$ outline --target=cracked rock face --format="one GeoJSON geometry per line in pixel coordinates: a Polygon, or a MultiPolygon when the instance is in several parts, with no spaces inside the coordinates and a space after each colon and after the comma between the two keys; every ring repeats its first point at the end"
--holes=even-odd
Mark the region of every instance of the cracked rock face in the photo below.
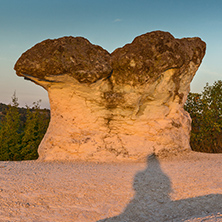
{"type": "Polygon", "coordinates": [[[99,46],[94,45],[84,38],[65,37],[53,40],[43,41],[27,51],[20,57],[15,65],[17,75],[22,76],[42,86],[48,91],[51,109],[51,120],[46,134],[39,147],[39,159],[44,160],[129,161],[144,161],[149,154],[165,155],[167,153],[175,153],[190,150],[189,141],[191,126],[191,120],[189,115],[183,108],[190,88],[190,84],[205,54],[206,44],[199,38],[190,38],[176,39],[168,32],[156,31],[136,37],[132,43],[117,49],[111,54],[99,46]]]}

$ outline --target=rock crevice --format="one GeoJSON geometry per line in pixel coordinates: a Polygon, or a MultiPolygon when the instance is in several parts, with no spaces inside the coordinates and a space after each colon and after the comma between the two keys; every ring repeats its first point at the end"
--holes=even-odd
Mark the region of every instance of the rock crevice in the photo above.
{"type": "Polygon", "coordinates": [[[39,147],[39,158],[43,160],[85,160],[108,161],[132,161],[145,160],[147,155],[153,153],[160,154],[166,152],[176,153],[190,149],[189,140],[191,121],[189,115],[183,108],[189,90],[190,84],[205,54],[206,44],[199,38],[191,38],[175,39],[169,32],[156,31],[136,37],[132,43],[116,50],[110,54],[99,46],[94,45],[84,38],[65,37],[53,40],[47,40],[37,44],[22,55],[15,65],[16,74],[31,80],[45,88],[49,95],[51,110],[51,119],[49,127],[45,136],[39,147]]]}

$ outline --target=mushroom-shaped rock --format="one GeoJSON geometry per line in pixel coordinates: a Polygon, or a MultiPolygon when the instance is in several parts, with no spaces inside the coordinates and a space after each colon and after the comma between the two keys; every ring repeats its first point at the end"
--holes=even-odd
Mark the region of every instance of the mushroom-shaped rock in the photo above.
{"type": "Polygon", "coordinates": [[[190,88],[190,84],[205,54],[206,44],[199,38],[190,38],[176,39],[168,32],[156,31],[136,37],[132,43],[116,50],[111,54],[100,47],[92,44],[84,38],[65,37],[54,40],[47,40],[36,45],[21,56],[15,65],[17,75],[25,77],[44,87],[48,91],[51,109],[51,120],[46,134],[39,147],[39,160],[59,160],[116,161],[145,161],[147,156],[154,153],[160,155],[168,153],[176,153],[190,150],[189,139],[191,127],[191,120],[189,115],[183,108],[190,88]]]}

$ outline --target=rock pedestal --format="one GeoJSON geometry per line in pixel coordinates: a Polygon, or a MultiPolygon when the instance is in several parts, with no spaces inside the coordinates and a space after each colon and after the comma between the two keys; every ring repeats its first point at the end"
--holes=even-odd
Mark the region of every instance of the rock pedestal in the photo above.
{"type": "Polygon", "coordinates": [[[51,109],[51,120],[46,134],[39,147],[39,160],[46,160],[129,161],[136,161],[145,160],[148,155],[153,153],[160,155],[190,150],[189,140],[191,127],[191,120],[189,115],[183,108],[190,88],[190,84],[205,54],[206,44],[199,38],[191,38],[175,39],[170,33],[157,31],[136,37],[132,43],[116,50],[111,54],[100,47],[92,44],[87,40],[81,37],[64,37],[59,39],[43,41],[27,51],[19,59],[15,65],[17,75],[22,76],[42,86],[48,91],[51,109]]]}

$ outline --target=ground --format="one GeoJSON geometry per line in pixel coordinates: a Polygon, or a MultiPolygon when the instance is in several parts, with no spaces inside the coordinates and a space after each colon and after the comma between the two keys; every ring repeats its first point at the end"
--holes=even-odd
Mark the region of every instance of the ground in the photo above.
{"type": "Polygon", "coordinates": [[[148,157],[146,163],[101,163],[79,162],[47,162],[33,161],[11,162],[0,162],[0,221],[5,222],[28,221],[38,222],[77,221],[75,222],[106,221],[133,221],[137,222],[156,221],[222,221],[222,154],[204,154],[191,152],[187,154],[182,154],[178,156],[158,159],[154,156],[148,157]]]}

